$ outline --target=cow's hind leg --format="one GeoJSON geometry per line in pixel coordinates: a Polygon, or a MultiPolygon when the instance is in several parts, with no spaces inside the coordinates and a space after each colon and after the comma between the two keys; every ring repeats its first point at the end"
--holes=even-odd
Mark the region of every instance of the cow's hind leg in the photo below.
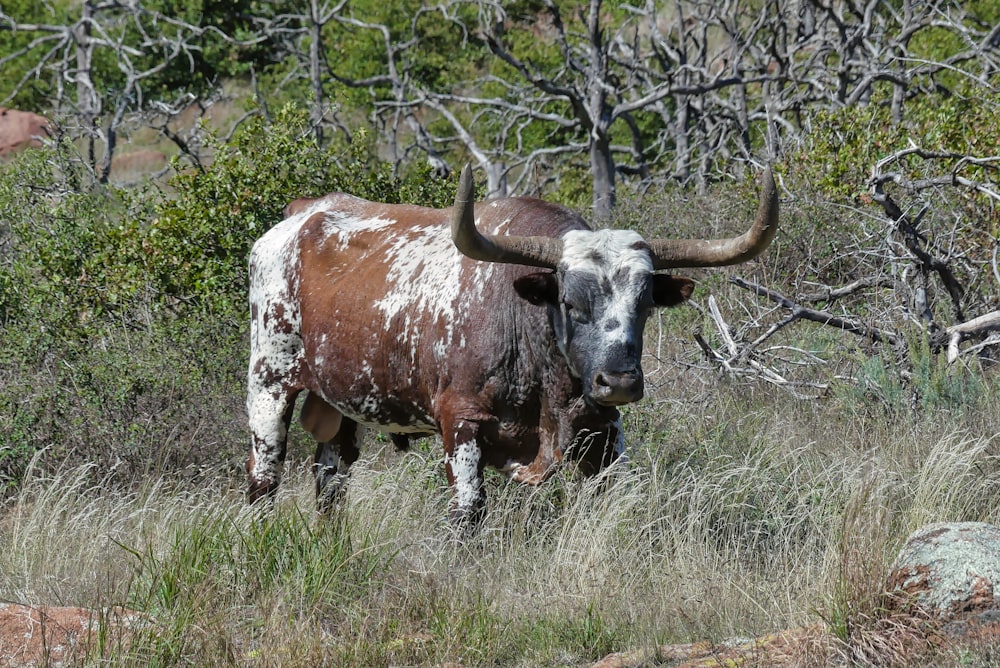
{"type": "Polygon", "coordinates": [[[248,489],[248,499],[251,503],[272,496],[279,485],[286,452],[287,432],[294,407],[294,403],[297,392],[283,387],[271,388],[251,382],[247,405],[251,435],[251,451],[247,463],[248,489]]]}
{"type": "Polygon", "coordinates": [[[346,417],[315,394],[310,393],[304,402],[300,415],[300,421],[304,429],[310,433],[317,442],[314,465],[317,507],[320,512],[329,512],[342,497],[350,467],[359,458],[361,442],[364,436],[365,427],[346,417]]]}

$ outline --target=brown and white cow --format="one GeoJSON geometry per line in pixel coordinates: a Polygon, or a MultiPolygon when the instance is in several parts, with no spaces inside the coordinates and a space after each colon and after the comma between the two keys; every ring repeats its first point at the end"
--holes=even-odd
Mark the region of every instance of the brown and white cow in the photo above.
{"type": "Polygon", "coordinates": [[[404,448],[409,435],[441,434],[454,520],[474,520],[484,507],[483,472],[486,465],[507,471],[517,480],[535,485],[546,479],[563,458],[574,458],[585,473],[595,473],[615,461],[624,450],[618,407],[643,397],[642,349],[644,323],[653,307],[678,305],[692,294],[692,280],[654,272],[668,268],[718,266],[747,261],[768,247],[777,229],[778,195],[769,169],[764,174],[760,207],[752,228],[738,238],[719,240],[645,240],[633,231],[591,230],[578,213],[535,198],[507,198],[473,204],[471,170],[465,167],[453,208],[444,210],[369,202],[343,193],[292,202],[284,219],[255,243],[250,258],[251,347],[247,403],[253,447],[247,464],[251,501],[271,494],[278,485],[296,396],[306,390],[299,420],[317,441],[315,464],[317,496],[322,507],[335,497],[358,454],[367,428],[386,432],[404,448]]]}

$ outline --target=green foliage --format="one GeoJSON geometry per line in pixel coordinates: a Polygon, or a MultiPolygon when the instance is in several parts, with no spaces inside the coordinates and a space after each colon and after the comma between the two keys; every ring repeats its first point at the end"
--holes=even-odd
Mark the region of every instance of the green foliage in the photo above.
{"type": "Polygon", "coordinates": [[[9,249],[0,259],[0,325],[14,322],[28,326],[45,342],[72,329],[86,335],[93,316],[118,301],[119,263],[114,254],[113,238],[117,220],[131,207],[142,207],[141,196],[97,185],[78,160],[72,159],[73,148],[64,144],[55,159],[42,151],[28,151],[16,161],[0,166],[0,211],[7,226],[9,249]]]}
{"type": "MultiPolygon", "coordinates": [[[[992,154],[1000,139],[1000,116],[996,112],[1000,102],[1000,95],[988,89],[963,82],[950,96],[922,95],[907,101],[904,122],[900,125],[893,122],[887,100],[878,98],[872,104],[818,112],[809,144],[788,165],[794,173],[818,188],[826,196],[839,200],[858,200],[866,191],[870,168],[881,159],[915,145],[927,151],[947,152],[984,157],[992,154]]],[[[892,168],[912,172],[922,163],[918,156],[909,156],[892,168]]],[[[938,171],[944,173],[956,164],[957,158],[939,163],[938,171]]]]}
{"type": "MultiPolygon", "coordinates": [[[[444,20],[441,12],[427,9],[426,3],[417,0],[391,0],[387,2],[354,3],[349,15],[372,26],[384,26],[395,49],[396,67],[415,83],[424,88],[435,92],[448,92],[465,81],[473,80],[480,72],[480,64],[485,57],[484,46],[470,36],[475,22],[475,8],[460,4],[452,9],[465,24],[444,20]],[[410,44],[409,48],[399,49],[399,44],[410,44]]],[[[363,80],[382,76],[388,71],[386,37],[380,29],[361,28],[332,20],[324,26],[322,38],[327,52],[334,55],[329,61],[331,69],[336,76],[326,84],[328,95],[351,108],[368,109],[373,101],[370,90],[374,92],[376,100],[392,100],[394,95],[387,81],[376,82],[371,88],[350,86],[337,82],[341,80],[363,80]]]]}
{"type": "Polygon", "coordinates": [[[942,351],[932,350],[925,336],[919,332],[913,332],[907,339],[904,359],[895,359],[896,350],[873,354],[856,353],[856,369],[850,382],[835,385],[836,396],[846,405],[865,406],[870,411],[887,415],[899,415],[915,408],[921,412],[974,410],[991,402],[991,392],[979,369],[949,363],[942,351]]]}
{"type": "Polygon", "coordinates": [[[869,406],[878,406],[884,410],[895,411],[905,408],[905,388],[899,376],[899,367],[877,354],[869,355],[857,353],[859,360],[855,376],[850,382],[835,386],[845,404],[869,406]]]}
{"type": "Polygon", "coordinates": [[[965,410],[988,403],[990,395],[987,381],[978,369],[949,363],[943,351],[934,351],[930,347],[926,337],[916,337],[909,343],[909,360],[912,386],[922,410],[965,410]]]}
{"type": "Polygon", "coordinates": [[[33,457],[44,451],[43,468],[56,463],[87,461],[104,471],[115,469],[122,484],[164,471],[196,470],[212,461],[240,461],[245,455],[245,414],[239,390],[245,375],[246,336],[243,325],[209,316],[190,316],[143,327],[107,325],[87,340],[66,339],[30,344],[26,340],[33,330],[16,326],[0,329],[0,489],[0,497],[15,491],[33,457]]]}
{"type": "MultiPolygon", "coordinates": [[[[144,98],[174,100],[186,92],[201,94],[214,90],[224,78],[246,75],[253,68],[262,69],[271,63],[274,44],[257,34],[258,21],[280,12],[288,3],[261,3],[254,0],[144,0],[138,12],[112,4],[94,3],[94,21],[101,28],[91,31],[96,36],[91,75],[97,91],[104,96],[104,108],[113,109],[119,102],[126,75],[119,63],[117,50],[125,48],[136,71],[149,73],[141,82],[144,98]],[[182,56],[176,43],[186,31],[179,27],[164,28],[163,16],[195,26],[197,34],[186,36],[182,56]]],[[[37,110],[53,106],[52,94],[64,87],[54,79],[64,76],[57,68],[42,67],[36,72],[31,72],[47,59],[68,57],[73,62],[75,42],[69,41],[65,50],[54,47],[52,40],[60,37],[56,30],[21,30],[10,32],[4,31],[4,40],[0,42],[0,57],[17,56],[4,63],[4,76],[0,84],[0,102],[12,95],[12,106],[37,110]],[[15,89],[23,83],[23,88],[14,94],[15,89]]],[[[3,11],[19,25],[71,26],[82,18],[83,3],[60,0],[44,3],[15,0],[4,3],[3,11]]]]}
{"type": "MultiPolygon", "coordinates": [[[[261,38],[259,23],[288,9],[292,3],[287,0],[264,2],[253,0],[144,0],[145,10],[189,23],[202,29],[199,35],[191,40],[186,57],[173,59],[168,67],[153,76],[147,92],[169,99],[183,91],[204,92],[213,90],[223,79],[248,75],[250,71],[263,69],[272,62],[274,46],[270,40],[261,38]]],[[[141,64],[143,69],[155,67],[165,60],[165,53],[148,52],[141,64]]],[[[155,26],[151,25],[145,29],[155,31],[155,26]]]]}
{"type": "MultiPolygon", "coordinates": [[[[24,31],[7,31],[0,27],[0,59],[21,54],[3,63],[3,75],[0,79],[0,106],[37,111],[47,108],[52,86],[44,77],[35,76],[32,71],[42,60],[51,47],[48,43],[34,43],[39,35],[24,31]]],[[[78,12],[77,3],[72,0],[57,0],[39,3],[35,0],[4,0],[1,10],[15,21],[28,24],[43,23],[58,25],[69,22],[78,12]]]]}
{"type": "Polygon", "coordinates": [[[159,203],[151,221],[129,221],[122,231],[122,246],[129,263],[143,267],[143,276],[153,276],[159,292],[165,296],[200,302],[211,307],[233,308],[233,301],[245,301],[247,257],[254,241],[281,218],[284,207],[295,198],[319,196],[334,191],[348,192],[369,199],[387,202],[408,202],[432,206],[449,206],[454,195],[454,184],[431,178],[426,168],[400,178],[393,175],[390,166],[374,157],[374,147],[365,133],[358,134],[350,146],[338,150],[318,146],[309,128],[306,114],[291,107],[283,109],[271,124],[258,117],[246,124],[229,146],[217,145],[215,162],[204,171],[181,172],[171,184],[177,195],[159,203]]]}

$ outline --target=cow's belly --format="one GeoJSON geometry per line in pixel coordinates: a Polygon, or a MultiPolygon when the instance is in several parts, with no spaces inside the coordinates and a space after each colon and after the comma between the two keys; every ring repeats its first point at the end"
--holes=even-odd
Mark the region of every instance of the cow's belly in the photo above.
{"type": "Polygon", "coordinates": [[[348,397],[332,395],[327,391],[321,391],[317,393],[329,404],[346,417],[356,422],[390,433],[427,435],[436,432],[435,422],[427,409],[421,405],[392,395],[383,396],[373,393],[348,397]]]}
{"type": "Polygon", "coordinates": [[[425,388],[428,384],[408,358],[399,359],[399,348],[379,337],[374,330],[376,322],[366,328],[348,330],[346,326],[335,327],[336,335],[322,334],[318,337],[307,337],[305,342],[310,378],[306,382],[308,389],[319,396],[349,419],[390,433],[413,434],[429,434],[435,431],[432,400],[425,388]]]}

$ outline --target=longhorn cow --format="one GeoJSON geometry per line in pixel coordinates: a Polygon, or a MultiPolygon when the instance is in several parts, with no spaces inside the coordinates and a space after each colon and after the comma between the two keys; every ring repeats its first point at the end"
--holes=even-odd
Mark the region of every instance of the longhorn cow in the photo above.
{"type": "Polygon", "coordinates": [[[518,196],[473,204],[471,169],[467,166],[461,176],[454,206],[444,210],[369,202],[343,193],[295,201],[286,208],[285,219],[255,242],[250,257],[251,345],[247,404],[252,445],[247,465],[250,501],[269,496],[278,487],[296,396],[305,391],[299,422],[316,439],[315,470],[317,498],[322,508],[337,497],[369,427],[386,433],[403,448],[411,435],[441,435],[447,479],[452,489],[451,516],[460,523],[474,523],[484,506],[483,472],[487,465],[507,472],[517,481],[536,485],[547,479],[564,458],[576,460],[581,471],[593,474],[614,462],[624,451],[619,406],[639,400],[644,394],[641,360],[644,324],[652,308],[677,305],[691,296],[692,280],[655,272],[669,268],[722,266],[747,261],[767,249],[778,227],[778,195],[769,169],[763,173],[760,206],[752,227],[740,237],[717,240],[645,240],[634,231],[592,230],[575,211],[537,199],[518,196]]]}

